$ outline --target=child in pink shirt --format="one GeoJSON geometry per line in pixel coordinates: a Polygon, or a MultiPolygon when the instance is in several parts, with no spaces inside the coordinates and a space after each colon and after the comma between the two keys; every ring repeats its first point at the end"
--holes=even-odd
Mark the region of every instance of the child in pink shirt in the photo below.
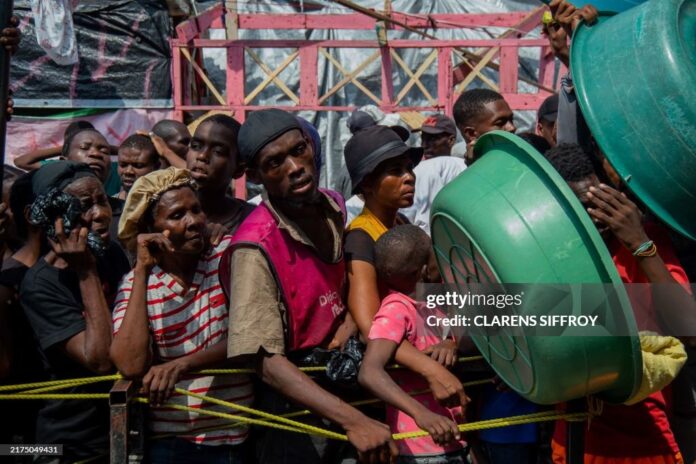
{"type": "MultiPolygon", "coordinates": [[[[400,463],[429,464],[466,463],[466,444],[461,439],[456,423],[463,421],[462,407],[470,400],[462,393],[459,406],[450,409],[442,406],[428,393],[411,396],[412,392],[428,390],[428,382],[416,373],[405,370],[385,371],[385,366],[389,363],[401,342],[407,340],[421,352],[430,346],[440,343],[441,339],[431,331],[426,330],[424,319],[425,305],[406,295],[413,293],[427,263],[430,252],[431,242],[427,234],[415,225],[401,225],[391,229],[380,237],[375,245],[375,265],[379,279],[387,285],[390,291],[383,300],[370,329],[369,340],[359,377],[360,383],[387,403],[387,421],[393,433],[410,432],[422,429],[429,432],[430,436],[398,441],[400,463]]],[[[446,369],[426,354],[422,354],[422,363],[433,363],[433,369],[446,369]]]]}

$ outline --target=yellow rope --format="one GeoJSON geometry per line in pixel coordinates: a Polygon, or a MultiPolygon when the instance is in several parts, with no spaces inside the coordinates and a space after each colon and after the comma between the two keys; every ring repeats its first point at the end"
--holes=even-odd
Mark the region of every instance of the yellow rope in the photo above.
{"type": "MultiPolygon", "coordinates": [[[[61,388],[67,388],[91,383],[95,383],[105,381],[113,381],[123,379],[120,374],[113,374],[113,375],[89,377],[85,378],[65,379],[10,385],[4,385],[0,386],[0,392],[5,391],[23,390],[32,389],[43,390],[43,387],[53,387],[64,386],[61,388]]],[[[193,374],[210,375],[231,374],[253,374],[257,371],[253,369],[208,369],[190,373],[193,374]]],[[[461,363],[482,360],[483,356],[459,357],[457,361],[461,363]]],[[[323,365],[318,367],[304,367],[298,368],[304,372],[321,372],[326,370],[323,365]]],[[[386,368],[388,369],[400,369],[404,367],[396,364],[386,368]]]]}
{"type": "Polygon", "coordinates": [[[65,385],[65,387],[80,385],[84,381],[88,380],[96,382],[114,380],[118,380],[123,377],[119,374],[115,374],[113,375],[73,379],[65,379],[49,381],[28,383],[24,384],[8,385],[0,386],[0,391],[7,391],[20,390],[61,385],[65,385]]]}
{"type": "MultiPolygon", "coordinates": [[[[300,433],[303,433],[311,435],[310,431],[272,422],[268,422],[263,420],[213,411],[170,403],[162,405],[164,407],[211,416],[218,417],[242,423],[254,425],[258,425],[300,433]]],[[[149,404],[148,400],[144,398],[136,398],[135,401],[142,403],[149,404]]]]}
{"type": "MultiPolygon", "coordinates": [[[[360,406],[384,402],[380,399],[375,398],[375,399],[362,400],[349,403],[348,404],[352,406],[360,406]]],[[[490,384],[493,379],[485,379],[483,380],[474,381],[463,383],[462,385],[464,388],[474,386],[485,384],[490,384]]],[[[287,418],[300,416],[304,415],[311,414],[311,411],[307,410],[302,410],[280,416],[287,418]]],[[[414,392],[410,392],[409,395],[414,396],[427,393],[430,393],[430,390],[421,390],[414,392]]]]}
{"type": "Polygon", "coordinates": [[[41,399],[50,400],[64,399],[77,400],[106,399],[110,398],[108,393],[78,394],[58,394],[54,393],[46,394],[30,394],[18,393],[16,394],[0,394],[0,400],[37,400],[41,399]]]}
{"type": "MultiPolygon", "coordinates": [[[[303,433],[313,434],[332,439],[347,441],[346,435],[295,421],[291,421],[279,416],[232,403],[200,395],[181,389],[176,389],[179,393],[199,398],[205,401],[216,400],[211,402],[245,412],[281,422],[269,422],[242,416],[233,415],[178,405],[168,404],[164,406],[234,420],[243,423],[255,424],[303,433]]],[[[459,425],[459,430],[463,432],[539,422],[560,420],[573,421],[582,421],[589,417],[589,413],[578,413],[568,414],[551,411],[494,419],[459,425]]],[[[392,435],[394,440],[400,440],[428,436],[427,431],[419,431],[409,432],[392,435]]],[[[140,403],[148,401],[139,397],[140,403]]]]}
{"type": "MultiPolygon", "coordinates": [[[[589,417],[589,413],[576,413],[570,414],[558,413],[554,413],[543,415],[544,413],[515,416],[474,422],[466,424],[459,424],[458,429],[462,432],[502,427],[516,425],[520,425],[539,422],[560,420],[573,421],[583,421],[589,417]]],[[[401,433],[392,435],[394,440],[399,440],[423,437],[429,435],[427,431],[418,431],[401,433]]]]}
{"type": "MultiPolygon", "coordinates": [[[[191,434],[196,434],[205,433],[237,427],[241,423],[234,423],[221,426],[203,428],[192,431],[191,434]]],[[[347,403],[352,406],[361,406],[383,402],[382,400],[374,398],[376,399],[361,400],[347,403]]],[[[278,417],[289,418],[299,417],[313,413],[308,410],[301,410],[290,413],[284,414],[278,417]]],[[[462,384],[465,388],[467,387],[491,383],[491,378],[482,380],[467,382],[462,384]]],[[[150,438],[151,440],[155,440],[174,436],[178,436],[175,434],[160,434],[150,438]]],[[[431,392],[429,390],[420,390],[422,391],[410,392],[409,395],[414,396],[431,392]]]]}
{"type": "Polygon", "coordinates": [[[215,398],[191,392],[187,390],[177,388],[174,390],[178,393],[196,398],[204,401],[223,406],[243,412],[279,422],[284,424],[314,432],[320,436],[342,440],[348,439],[343,435],[299,422],[288,419],[256,409],[234,403],[229,402],[215,398]]]}
{"type": "Polygon", "coordinates": [[[77,386],[81,386],[88,385],[105,381],[110,379],[100,379],[98,378],[95,380],[91,378],[85,378],[87,379],[82,379],[65,384],[50,386],[18,392],[18,394],[33,394],[50,392],[57,391],[67,388],[71,388],[77,386]]]}
{"type": "MultiPolygon", "coordinates": [[[[256,415],[275,422],[224,413],[169,403],[163,406],[179,410],[214,416],[242,423],[259,425],[301,433],[312,434],[338,440],[347,441],[346,435],[306,424],[244,406],[176,388],[177,393],[186,395],[243,412],[256,415]]],[[[560,420],[573,421],[581,421],[590,417],[590,413],[575,413],[569,414],[546,411],[538,413],[494,419],[459,425],[459,430],[463,432],[539,422],[560,420]]],[[[0,399],[77,399],[81,400],[92,399],[109,399],[109,394],[21,394],[0,394],[0,399]]],[[[401,440],[421,437],[429,435],[426,431],[416,431],[392,435],[394,440],[401,440]]],[[[143,403],[149,403],[147,399],[139,397],[134,400],[143,403]]]]}

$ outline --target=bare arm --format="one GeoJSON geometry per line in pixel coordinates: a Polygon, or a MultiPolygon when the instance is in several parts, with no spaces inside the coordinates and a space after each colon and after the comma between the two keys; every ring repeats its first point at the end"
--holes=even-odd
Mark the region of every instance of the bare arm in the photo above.
{"type": "MultiPolygon", "coordinates": [[[[636,260],[647,279],[652,284],[653,303],[664,326],[671,334],[696,334],[696,302],[693,298],[675,279],[660,256],[659,253],[649,257],[636,256],[636,260]]],[[[640,212],[635,204],[622,193],[602,183],[599,187],[591,187],[587,197],[592,201],[594,208],[588,208],[589,215],[596,220],[607,225],[618,240],[631,252],[637,250],[639,246],[648,241],[649,238],[642,225],[640,212]]]]}
{"type": "MultiPolygon", "coordinates": [[[[380,302],[376,271],[373,265],[365,261],[353,260],[347,262],[348,286],[348,308],[364,340],[368,339],[369,332],[373,319],[379,308],[380,302]]],[[[406,340],[399,345],[394,358],[398,363],[421,375],[428,381],[434,397],[441,403],[454,405],[468,402],[461,383],[455,376],[445,369],[432,369],[432,365],[428,363],[422,363],[422,353],[406,340]]]]}
{"type": "Polygon", "coordinates": [[[78,271],[79,285],[84,307],[84,315],[86,326],[85,330],[72,337],[62,345],[69,356],[93,372],[102,374],[111,371],[112,365],[109,355],[109,350],[112,337],[112,329],[111,314],[103,293],[101,281],[96,269],[96,264],[87,269],[78,271]]]}
{"type": "Polygon", "coordinates": [[[85,329],[61,344],[62,349],[73,359],[95,373],[106,373],[112,370],[112,365],[109,354],[112,337],[112,325],[111,314],[102,289],[102,283],[98,274],[96,260],[87,244],[88,228],[76,228],[66,235],[64,229],[63,220],[60,218],[55,221],[56,241],[50,241],[54,253],[67,263],[69,269],[73,270],[77,273],[83,308],[83,315],[85,322],[85,329]]]}
{"type": "Polygon", "coordinates": [[[171,166],[181,169],[186,169],[187,165],[185,160],[181,158],[165,145],[159,155],[166,160],[169,164],[171,166]]]}
{"type": "Polygon", "coordinates": [[[136,377],[145,375],[152,362],[153,355],[151,345],[147,307],[147,292],[148,278],[157,261],[157,257],[163,252],[174,252],[173,246],[168,238],[170,232],[166,231],[162,233],[139,234],[137,238],[137,255],[133,278],[133,285],[124,317],[111,349],[111,356],[120,372],[127,377],[136,377]]]}
{"type": "Polygon", "coordinates": [[[40,163],[41,161],[59,156],[61,153],[61,148],[59,145],[58,147],[54,147],[35,150],[25,154],[23,154],[15,158],[14,163],[16,167],[29,171],[32,171],[40,168],[41,164],[40,163]]]}
{"type": "Polygon", "coordinates": [[[182,169],[186,169],[186,160],[181,158],[169,148],[164,139],[153,132],[141,131],[136,132],[142,135],[149,136],[160,157],[164,158],[170,166],[182,169]]]}
{"type": "Polygon", "coordinates": [[[134,269],[132,289],[123,320],[118,332],[114,337],[110,352],[112,360],[120,373],[126,377],[136,377],[143,376],[152,363],[152,352],[146,301],[147,282],[150,270],[138,263],[134,269]]]}
{"type": "Polygon", "coordinates": [[[365,261],[355,260],[347,261],[348,293],[348,308],[351,315],[356,324],[363,339],[367,340],[372,321],[380,306],[380,299],[377,281],[377,276],[375,268],[372,264],[365,261]]]}
{"type": "Polygon", "coordinates": [[[268,354],[264,352],[257,355],[257,370],[261,379],[270,386],[291,400],[306,407],[317,414],[339,424],[346,432],[349,440],[357,449],[364,459],[370,457],[369,462],[389,462],[390,456],[396,456],[398,452],[394,443],[391,439],[391,434],[387,426],[369,418],[359,411],[317,385],[314,381],[301,371],[284,356],[276,354],[268,354]]]}
{"type": "MultiPolygon", "coordinates": [[[[398,345],[391,340],[381,339],[374,339],[369,341],[368,345],[359,374],[359,382],[382,400],[413,417],[415,417],[426,409],[412,397],[404,392],[394,381],[390,375],[386,372],[385,367],[397,351],[398,345]]],[[[421,354],[420,362],[434,362],[428,356],[421,354]]]]}
{"type": "MultiPolygon", "coordinates": [[[[459,439],[459,432],[455,423],[449,419],[432,412],[398,386],[384,368],[397,350],[397,344],[391,340],[381,339],[374,339],[369,341],[367,349],[359,375],[359,382],[382,400],[412,417],[421,428],[429,432],[436,443],[445,444],[454,438],[459,439]]],[[[420,362],[435,364],[434,369],[445,369],[427,355],[420,353],[420,362]]]]}
{"type": "Polygon", "coordinates": [[[207,349],[160,364],[151,366],[142,379],[142,392],[149,396],[151,404],[163,404],[171,395],[174,391],[180,376],[185,373],[210,367],[215,367],[226,361],[227,351],[227,341],[225,340],[215,344],[207,349]]]}

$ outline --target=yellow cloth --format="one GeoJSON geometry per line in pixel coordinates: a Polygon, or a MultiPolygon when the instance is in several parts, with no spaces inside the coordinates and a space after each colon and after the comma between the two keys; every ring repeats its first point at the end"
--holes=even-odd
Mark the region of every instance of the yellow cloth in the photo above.
{"type": "Polygon", "coordinates": [[[118,236],[121,241],[129,250],[134,251],[136,247],[137,235],[142,232],[139,227],[142,217],[152,203],[158,201],[160,196],[166,191],[184,186],[188,186],[195,189],[195,183],[188,170],[172,167],[162,170],[157,170],[137,179],[128,193],[118,227],[118,236]]]}
{"type": "Polygon", "coordinates": [[[361,213],[353,219],[347,229],[349,231],[356,229],[360,229],[364,231],[376,242],[382,234],[383,235],[388,230],[374,214],[366,207],[364,207],[361,213]]]}
{"type": "Polygon", "coordinates": [[[661,390],[669,384],[675,378],[686,361],[687,357],[684,347],[680,341],[673,337],[667,336],[661,336],[652,332],[643,332],[639,333],[642,354],[643,372],[641,385],[637,393],[623,404],[630,405],[638,403],[653,393],[661,390]]]}

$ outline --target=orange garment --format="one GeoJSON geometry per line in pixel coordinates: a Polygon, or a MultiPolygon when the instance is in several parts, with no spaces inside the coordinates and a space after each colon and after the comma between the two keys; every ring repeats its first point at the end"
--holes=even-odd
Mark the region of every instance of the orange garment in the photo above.
{"type": "MultiPolygon", "coordinates": [[[[585,464],[661,464],[684,463],[668,420],[668,411],[669,387],[631,406],[622,405],[604,404],[602,414],[593,418],[585,434],[585,464]]],[[[660,256],[676,281],[683,285],[688,285],[688,279],[672,248],[671,242],[665,230],[656,223],[645,224],[646,233],[656,244],[660,256]]],[[[609,247],[618,272],[624,283],[649,283],[637,261],[627,249],[615,240],[609,247]]],[[[554,464],[565,464],[566,422],[557,422],[552,445],[554,464]]],[[[637,320],[639,330],[657,328],[650,298],[643,298],[640,303],[632,302],[644,306],[641,312],[643,320],[637,320]]]]}

